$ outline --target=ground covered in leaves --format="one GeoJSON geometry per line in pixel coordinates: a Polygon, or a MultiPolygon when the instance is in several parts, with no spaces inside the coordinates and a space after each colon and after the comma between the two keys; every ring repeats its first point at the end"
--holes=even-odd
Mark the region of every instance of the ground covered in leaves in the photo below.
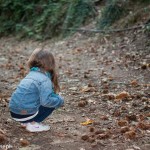
{"type": "Polygon", "coordinates": [[[60,41],[46,41],[41,43],[29,40],[20,41],[15,39],[12,37],[0,39],[0,111],[1,115],[0,122],[0,149],[4,149],[6,145],[13,150],[68,150],[110,150],[150,150],[150,62],[150,46],[149,35],[147,35],[140,30],[133,31],[108,35],[93,35],[76,33],[74,36],[60,41]],[[29,133],[18,124],[11,119],[8,108],[8,104],[11,94],[15,89],[19,82],[25,75],[28,71],[26,67],[26,61],[33,50],[37,47],[43,46],[43,45],[54,53],[58,67],[61,89],[62,94],[65,99],[65,106],[55,112],[44,122],[51,125],[51,131],[40,133],[29,133]]]}

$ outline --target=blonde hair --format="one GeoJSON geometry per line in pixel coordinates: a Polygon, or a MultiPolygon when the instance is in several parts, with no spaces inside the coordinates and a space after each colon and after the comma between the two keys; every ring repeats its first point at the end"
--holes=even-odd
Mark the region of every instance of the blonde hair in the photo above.
{"type": "Polygon", "coordinates": [[[56,69],[54,56],[53,55],[49,50],[45,49],[40,49],[38,48],[34,50],[29,59],[27,63],[28,67],[30,68],[34,67],[38,67],[42,70],[45,71],[49,71],[47,72],[51,73],[52,77],[52,82],[54,87],[54,91],[57,92],[61,91],[60,90],[60,88],[58,82],[58,77],[56,73],[56,69]]]}

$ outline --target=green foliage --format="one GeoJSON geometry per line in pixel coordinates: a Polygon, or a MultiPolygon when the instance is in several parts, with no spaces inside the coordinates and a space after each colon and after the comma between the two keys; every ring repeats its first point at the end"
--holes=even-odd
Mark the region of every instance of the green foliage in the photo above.
{"type": "Polygon", "coordinates": [[[71,27],[78,27],[85,23],[87,19],[93,15],[94,15],[94,8],[93,3],[89,0],[72,0],[68,2],[67,0],[59,0],[61,1],[53,0],[34,0],[30,1],[26,0],[0,0],[0,35],[6,35],[12,33],[21,33],[23,37],[24,36],[33,37],[37,39],[40,39],[51,38],[58,35],[62,32],[62,27],[66,28],[71,27]]]}
{"type": "Polygon", "coordinates": [[[143,3],[150,3],[150,1],[148,0],[131,0],[129,1],[136,3],[134,2],[143,3]]]}
{"type": "Polygon", "coordinates": [[[80,26],[80,25],[86,21],[86,19],[93,16],[95,12],[95,10],[93,6],[91,1],[89,0],[85,1],[81,0],[77,0],[75,1],[69,5],[68,11],[66,17],[64,24],[64,28],[68,27],[72,27],[76,28],[80,26]],[[78,17],[81,16],[83,17],[78,17]]]}
{"type": "Polygon", "coordinates": [[[150,33],[150,23],[147,23],[145,26],[145,33],[150,33]]]}
{"type": "Polygon", "coordinates": [[[98,22],[98,28],[102,29],[105,28],[109,27],[110,26],[116,21],[120,19],[125,12],[125,9],[123,4],[118,2],[120,1],[118,0],[108,0],[107,4],[106,5],[102,11],[101,17],[98,22]]]}

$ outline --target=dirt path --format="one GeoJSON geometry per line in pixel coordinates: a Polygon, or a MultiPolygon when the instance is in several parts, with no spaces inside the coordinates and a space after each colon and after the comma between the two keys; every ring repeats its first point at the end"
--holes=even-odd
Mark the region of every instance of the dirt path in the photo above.
{"type": "Polygon", "coordinates": [[[100,37],[96,35],[92,37],[85,36],[78,33],[72,37],[65,40],[56,42],[50,41],[45,41],[44,43],[29,41],[18,41],[12,38],[6,38],[0,39],[0,65],[1,69],[0,80],[0,105],[1,109],[0,138],[1,146],[10,144],[13,150],[38,150],[89,150],[93,149],[98,150],[150,150],[150,102],[150,85],[149,81],[150,61],[150,50],[147,37],[141,33],[133,32],[122,35],[110,36],[100,37]],[[8,104],[11,93],[16,87],[21,78],[27,73],[25,63],[32,50],[42,45],[45,45],[45,48],[50,48],[55,55],[59,70],[62,94],[65,98],[65,107],[58,110],[46,120],[46,123],[50,124],[52,128],[50,132],[32,134],[27,132],[9,117],[8,104]],[[81,122],[85,122],[87,118],[92,120],[94,123],[85,126],[81,125],[81,122]]]}

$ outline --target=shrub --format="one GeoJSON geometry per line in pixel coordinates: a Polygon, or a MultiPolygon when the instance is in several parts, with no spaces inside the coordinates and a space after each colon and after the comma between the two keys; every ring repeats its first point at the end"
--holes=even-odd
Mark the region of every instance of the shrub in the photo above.
{"type": "Polygon", "coordinates": [[[67,0],[59,0],[61,1],[53,0],[34,0],[30,1],[26,0],[19,1],[21,0],[0,0],[0,35],[6,35],[12,33],[22,33],[23,36],[34,37],[37,39],[41,39],[50,38],[59,35],[62,31],[62,26],[66,28],[71,27],[78,27],[86,22],[87,18],[91,17],[95,12],[94,11],[94,5],[93,5],[91,0],[72,0],[68,2],[67,0]]]}
{"type": "Polygon", "coordinates": [[[125,12],[126,11],[123,4],[125,3],[119,3],[119,0],[108,0],[107,4],[106,5],[103,9],[101,13],[101,16],[98,22],[98,28],[102,29],[105,28],[109,27],[110,26],[116,21],[120,19],[121,17],[125,12]]]}

